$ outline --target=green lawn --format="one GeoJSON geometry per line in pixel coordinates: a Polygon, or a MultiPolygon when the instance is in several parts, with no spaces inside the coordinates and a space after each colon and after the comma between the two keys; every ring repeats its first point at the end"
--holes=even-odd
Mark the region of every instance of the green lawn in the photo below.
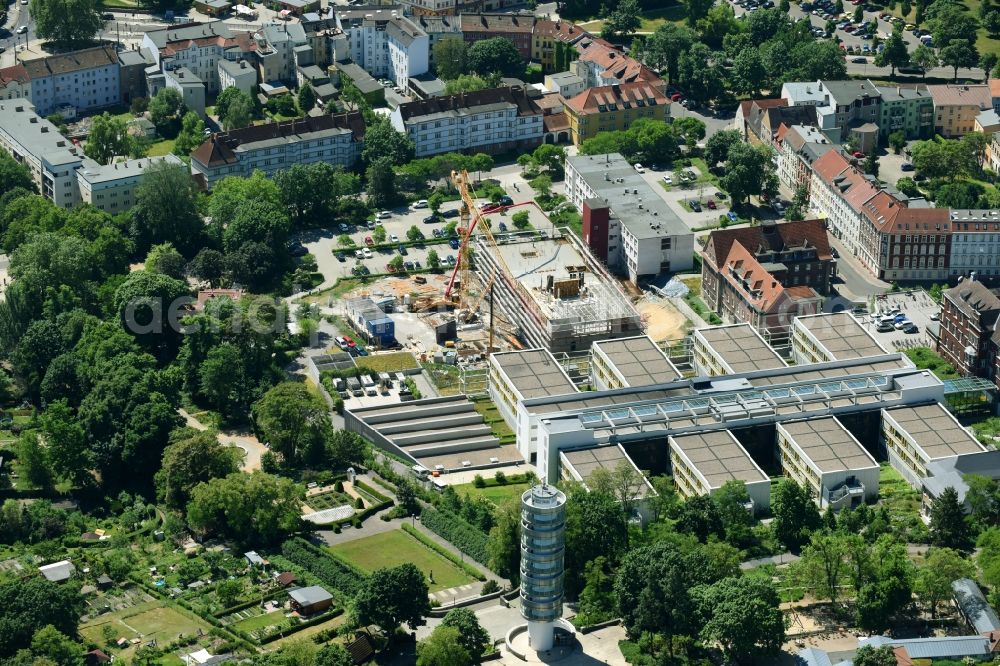
{"type": "Polygon", "coordinates": [[[908,518],[919,517],[921,502],[920,493],[913,489],[902,477],[899,473],[887,463],[882,463],[880,469],[879,489],[880,503],[886,506],[893,517],[908,518]]]}
{"type": "Polygon", "coordinates": [[[532,485],[528,482],[522,482],[518,483],[509,483],[505,485],[488,485],[483,488],[476,488],[472,483],[453,486],[459,494],[483,497],[497,505],[501,504],[510,497],[518,497],[532,485]]]}
{"type": "MultiPolygon", "coordinates": [[[[981,27],[977,31],[977,40],[976,45],[980,54],[988,52],[1000,52],[1000,40],[989,37],[986,30],[981,27]]],[[[911,11],[908,15],[903,15],[898,4],[891,8],[886,8],[891,14],[902,17],[909,23],[915,21],[916,9],[916,3],[911,3],[911,11]]],[[[972,16],[978,18],[979,14],[979,8],[983,0],[961,0],[958,4],[963,5],[967,8],[972,16]]],[[[926,21],[921,27],[926,28],[926,21]]]]}
{"type": "Polygon", "coordinates": [[[430,592],[437,591],[470,583],[475,581],[442,556],[426,547],[400,529],[391,531],[348,542],[329,548],[333,552],[342,557],[360,569],[370,573],[377,569],[397,566],[407,562],[412,563],[428,577],[433,575],[433,582],[428,582],[430,592]]]}
{"type": "MultiPolygon", "coordinates": [[[[653,32],[662,25],[668,23],[682,24],[686,22],[684,5],[676,4],[665,8],[650,10],[641,13],[639,32],[653,32]]],[[[605,21],[598,19],[593,19],[588,21],[584,19],[574,19],[577,24],[589,31],[599,33],[603,27],[605,21]]]]}
{"type": "Polygon", "coordinates": [[[412,353],[408,352],[396,352],[392,353],[381,353],[355,359],[356,365],[363,370],[378,372],[397,372],[405,370],[419,368],[418,364],[412,353]]]}
{"type": "Polygon", "coordinates": [[[233,628],[242,631],[249,633],[272,626],[282,625],[289,626],[289,619],[284,616],[284,611],[279,610],[269,613],[258,615],[241,621],[233,625],[233,628]]]}
{"type": "Polygon", "coordinates": [[[163,156],[169,154],[173,151],[175,140],[171,139],[164,139],[152,144],[147,152],[147,156],[153,157],[154,156],[163,156]]]}
{"type": "Polygon", "coordinates": [[[84,638],[98,644],[104,644],[103,627],[109,624],[114,627],[116,634],[128,638],[140,637],[145,640],[156,639],[158,643],[165,644],[175,641],[180,636],[193,636],[200,629],[207,633],[211,628],[208,624],[187,614],[156,601],[142,603],[121,611],[100,616],[98,620],[82,627],[80,631],[84,638]]]}
{"type": "Polygon", "coordinates": [[[940,380],[959,379],[961,376],[957,371],[939,355],[929,348],[922,347],[905,350],[906,355],[912,360],[918,369],[928,369],[937,376],[940,380]]]}

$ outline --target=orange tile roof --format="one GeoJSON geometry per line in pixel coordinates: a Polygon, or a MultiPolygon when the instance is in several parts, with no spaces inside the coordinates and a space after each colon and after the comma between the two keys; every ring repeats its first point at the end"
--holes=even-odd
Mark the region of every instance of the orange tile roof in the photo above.
{"type": "Polygon", "coordinates": [[[641,81],[640,82],[626,83],[590,88],[567,100],[566,105],[581,115],[600,113],[602,105],[607,111],[610,105],[620,106],[628,104],[634,107],[643,106],[653,106],[649,100],[654,100],[656,105],[665,105],[669,103],[667,97],[654,86],[641,81]]]}
{"type": "Polygon", "coordinates": [[[996,78],[991,78],[988,82],[990,93],[992,97],[1000,97],[1000,79],[996,78]]]}
{"type": "Polygon", "coordinates": [[[623,83],[638,81],[655,82],[658,86],[661,81],[660,77],[652,70],[618,50],[614,45],[600,38],[582,41],[577,44],[577,48],[580,54],[579,60],[596,64],[602,69],[606,76],[612,76],[623,83]]]}
{"type": "Polygon", "coordinates": [[[898,233],[917,232],[940,233],[944,231],[950,220],[950,213],[948,208],[910,208],[882,190],[862,207],[861,211],[875,226],[882,233],[898,233]]]}
{"type": "Polygon", "coordinates": [[[823,260],[832,258],[825,222],[822,220],[814,219],[782,223],[773,225],[774,233],[765,234],[763,225],[748,227],[720,229],[711,232],[704,254],[713,266],[721,267],[729,254],[731,246],[738,243],[747,248],[761,248],[766,247],[770,250],[780,250],[786,247],[808,246],[816,248],[818,258],[823,260]]]}
{"type": "Polygon", "coordinates": [[[810,287],[806,286],[785,287],[764,268],[750,251],[737,241],[732,244],[721,273],[730,285],[739,292],[748,303],[760,312],[771,312],[783,299],[796,300],[816,298],[818,294],[810,287]]]}
{"type": "Polygon", "coordinates": [[[845,171],[850,165],[849,161],[841,154],[836,151],[829,151],[818,159],[813,164],[813,171],[823,180],[830,183],[835,177],[845,171]]]}
{"type": "Polygon", "coordinates": [[[943,84],[926,86],[935,106],[952,106],[977,105],[981,109],[987,109],[992,108],[991,87],[984,84],[968,85],[943,84]]]}

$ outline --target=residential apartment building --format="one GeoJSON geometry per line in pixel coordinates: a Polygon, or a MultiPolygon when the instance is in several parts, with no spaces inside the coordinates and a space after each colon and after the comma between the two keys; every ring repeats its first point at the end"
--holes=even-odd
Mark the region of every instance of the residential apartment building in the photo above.
{"type": "Polygon", "coordinates": [[[752,144],[763,144],[774,148],[778,131],[782,125],[790,126],[797,125],[808,127],[817,127],[817,121],[816,107],[811,106],[783,106],[777,105],[760,107],[753,101],[746,119],[747,141],[752,144]]]}
{"type": "Polygon", "coordinates": [[[818,313],[835,273],[835,266],[829,244],[825,222],[821,220],[805,220],[778,224],[768,223],[753,227],[712,231],[702,253],[702,299],[728,323],[749,323],[768,340],[787,338],[794,317],[818,313]]]}
{"type": "Polygon", "coordinates": [[[810,188],[813,164],[827,152],[836,148],[822,132],[813,126],[795,125],[788,126],[782,123],[775,137],[775,144],[777,171],[780,182],[794,192],[800,187],[810,188]]]}
{"type": "Polygon", "coordinates": [[[837,152],[831,151],[815,162],[810,198],[810,210],[825,217],[831,230],[870,271],[881,279],[892,281],[923,280],[945,280],[951,275],[952,247],[953,240],[951,214],[947,209],[929,207],[923,199],[907,200],[878,186],[837,152]]]}
{"type": "Polygon", "coordinates": [[[644,278],[666,273],[689,270],[693,267],[694,234],[621,154],[613,153],[604,155],[573,156],[566,159],[565,191],[568,200],[583,212],[583,240],[596,258],[636,284],[644,278]]]}
{"type": "Polygon", "coordinates": [[[953,278],[974,275],[995,280],[1000,274],[1000,210],[981,210],[951,209],[950,216],[952,230],[949,257],[949,275],[953,278]]]}
{"type": "Polygon", "coordinates": [[[587,87],[597,87],[618,83],[647,82],[665,92],[666,84],[654,71],[624,53],[610,43],[602,39],[588,36],[574,43],[579,56],[573,63],[574,71],[583,78],[587,87]]]}
{"type": "Polygon", "coordinates": [[[39,115],[29,101],[20,99],[0,102],[0,146],[10,154],[15,160],[28,168],[40,193],[58,206],[68,209],[80,201],[76,170],[82,165],[84,158],[82,150],[60,134],[55,125],[39,115]]]}
{"type": "Polygon", "coordinates": [[[80,200],[113,215],[126,212],[135,205],[135,190],[143,178],[146,169],[155,164],[164,163],[183,166],[183,161],[173,154],[164,156],[128,160],[107,165],[101,165],[87,158],[76,174],[80,193],[80,200]]]}
{"type": "Polygon", "coordinates": [[[587,89],[566,101],[565,108],[569,123],[571,139],[576,146],[601,132],[627,129],[636,120],[647,118],[665,121],[669,115],[670,100],[656,87],[646,82],[634,82],[587,89]]]}
{"type": "Polygon", "coordinates": [[[567,71],[562,72],[547,74],[544,78],[543,84],[548,92],[555,93],[567,100],[581,93],[585,90],[585,84],[583,79],[578,75],[573,72],[567,71]]]}
{"type": "Polygon", "coordinates": [[[463,40],[461,28],[461,18],[456,16],[434,16],[414,15],[409,18],[414,24],[428,36],[428,60],[430,68],[434,68],[434,45],[444,39],[454,39],[463,40]]]}
{"type": "MultiPolygon", "coordinates": [[[[238,61],[242,59],[252,59],[255,63],[258,43],[250,33],[233,31],[228,24],[218,21],[204,23],[189,23],[146,32],[141,46],[151,54],[158,70],[163,71],[185,68],[204,83],[206,95],[211,96],[221,91],[218,65],[220,60],[238,61]]],[[[151,92],[155,85],[151,85],[151,92]]]]}
{"type": "Polygon", "coordinates": [[[937,351],[964,376],[977,376],[996,382],[998,378],[997,371],[998,350],[1000,346],[1000,331],[997,326],[1000,315],[1000,290],[988,288],[974,276],[943,292],[941,308],[937,351]]]}
{"type": "Polygon", "coordinates": [[[415,143],[417,157],[456,151],[499,153],[513,150],[528,151],[541,144],[543,135],[543,112],[522,87],[503,87],[455,95],[438,97],[400,104],[391,114],[391,121],[396,130],[407,134],[415,143]]]}
{"type": "Polygon", "coordinates": [[[889,135],[897,131],[902,131],[908,140],[927,139],[934,135],[934,100],[924,85],[915,88],[895,87],[881,87],[877,88],[881,97],[879,128],[879,137],[882,142],[886,142],[889,135]]]}
{"type": "Polygon", "coordinates": [[[255,95],[257,84],[257,70],[245,60],[233,61],[223,60],[218,63],[219,70],[220,90],[234,87],[251,96],[255,95]]]}
{"type": "Polygon", "coordinates": [[[460,18],[463,37],[467,43],[472,44],[484,40],[497,37],[505,37],[512,41],[525,61],[532,60],[532,36],[536,19],[533,15],[509,14],[479,14],[463,13],[460,18]]]}
{"type": "Polygon", "coordinates": [[[13,66],[0,69],[0,100],[22,99],[31,100],[31,80],[25,67],[21,63],[13,66]]]}
{"type": "Polygon", "coordinates": [[[734,117],[733,129],[739,131],[744,141],[752,142],[750,130],[750,122],[752,117],[762,109],[774,107],[788,107],[788,100],[781,98],[772,98],[768,99],[748,100],[740,102],[734,117]],[[757,112],[752,110],[757,108],[757,112]]]}
{"type": "Polygon", "coordinates": [[[948,138],[960,137],[975,130],[975,120],[981,111],[993,108],[990,86],[986,84],[975,85],[944,84],[926,86],[933,101],[934,113],[934,129],[936,133],[948,138]]]}
{"type": "Polygon", "coordinates": [[[162,74],[165,87],[177,90],[185,104],[186,108],[200,115],[204,115],[206,106],[206,87],[205,82],[187,67],[166,69],[162,74]]]}
{"type": "Polygon", "coordinates": [[[336,14],[337,21],[348,40],[350,59],[374,77],[390,79],[397,85],[407,89],[409,77],[426,73],[430,65],[430,37],[416,23],[402,16],[400,11],[392,9],[376,9],[367,8],[342,11],[336,14]]]}
{"type": "Polygon", "coordinates": [[[589,36],[587,32],[570,22],[564,21],[554,21],[542,19],[535,22],[532,37],[532,47],[531,60],[542,65],[543,72],[547,73],[563,71],[568,68],[577,55],[574,45],[582,39],[589,36]]]}
{"type": "Polygon", "coordinates": [[[112,46],[102,46],[21,62],[30,80],[31,101],[39,114],[46,116],[64,109],[71,110],[70,118],[77,113],[114,106],[121,101],[121,90],[119,66],[117,53],[112,46]]]}
{"type": "Polygon", "coordinates": [[[325,162],[346,168],[352,167],[360,157],[365,129],[364,119],[359,111],[310,117],[284,122],[275,122],[214,134],[191,154],[191,170],[209,189],[219,180],[229,175],[248,176],[258,170],[270,175],[296,164],[325,162]]]}
{"type": "Polygon", "coordinates": [[[880,105],[881,101],[879,90],[869,81],[846,80],[842,81],[790,82],[782,86],[781,96],[792,106],[815,106],[817,115],[817,126],[835,143],[845,143],[853,139],[861,151],[868,152],[876,148],[878,140],[878,123],[881,117],[880,105]]]}

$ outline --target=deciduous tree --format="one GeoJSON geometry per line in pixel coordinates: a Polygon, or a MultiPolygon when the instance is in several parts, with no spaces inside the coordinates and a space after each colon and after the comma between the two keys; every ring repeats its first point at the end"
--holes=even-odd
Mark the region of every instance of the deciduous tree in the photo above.
{"type": "Polygon", "coordinates": [[[35,24],[35,31],[37,36],[54,41],[60,46],[70,48],[84,46],[94,39],[103,24],[100,14],[101,4],[95,0],[30,0],[30,15],[35,24]]]}
{"type": "Polygon", "coordinates": [[[274,544],[300,529],[302,524],[300,506],[302,491],[290,480],[257,471],[251,474],[237,473],[198,484],[193,489],[187,507],[187,519],[192,528],[204,534],[213,534],[234,539],[242,545],[274,544]]]}
{"type": "Polygon", "coordinates": [[[400,624],[405,624],[411,629],[415,629],[424,623],[423,617],[430,611],[427,584],[421,571],[410,562],[395,567],[378,569],[366,580],[364,585],[355,598],[354,611],[357,621],[362,625],[374,624],[380,627],[385,635],[390,636],[400,624]]]}

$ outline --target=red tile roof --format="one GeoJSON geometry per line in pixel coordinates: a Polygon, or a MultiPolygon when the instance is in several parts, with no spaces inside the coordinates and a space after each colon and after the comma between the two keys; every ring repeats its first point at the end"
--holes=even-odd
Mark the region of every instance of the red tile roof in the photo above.
{"type": "Polygon", "coordinates": [[[605,112],[612,105],[624,108],[624,104],[628,103],[634,108],[641,106],[655,106],[649,102],[654,101],[656,105],[664,105],[669,104],[668,98],[654,86],[641,81],[632,83],[626,83],[590,88],[566,101],[566,105],[578,113],[584,115],[596,113],[601,113],[600,107],[605,107],[605,112]]]}
{"type": "Polygon", "coordinates": [[[743,296],[744,300],[759,312],[772,312],[779,303],[786,299],[795,300],[818,298],[820,296],[811,287],[799,286],[786,288],[759,263],[752,252],[742,245],[739,241],[735,241],[731,246],[727,257],[722,267],[721,274],[730,285],[743,296]]]}
{"type": "Polygon", "coordinates": [[[918,232],[941,233],[950,220],[950,213],[948,208],[908,208],[905,204],[882,190],[862,207],[861,211],[874,225],[882,233],[897,233],[918,232]]]}
{"type": "Polygon", "coordinates": [[[538,20],[535,24],[533,33],[551,37],[555,40],[572,44],[584,37],[589,36],[589,33],[571,22],[565,21],[538,20]]]}
{"type": "Polygon", "coordinates": [[[842,155],[836,151],[829,151],[814,162],[812,167],[814,172],[822,179],[827,182],[831,182],[836,176],[840,174],[850,166],[850,162],[842,155]]]}
{"type": "Polygon", "coordinates": [[[743,247],[752,249],[765,248],[771,251],[778,250],[788,247],[797,247],[804,246],[816,248],[819,260],[832,259],[825,221],[814,219],[759,226],[714,230],[710,235],[709,240],[705,247],[705,254],[714,266],[721,267],[733,244],[739,242],[743,247]]]}
{"type": "Polygon", "coordinates": [[[0,69],[0,87],[5,87],[12,82],[25,83],[30,82],[30,77],[25,67],[21,63],[10,67],[0,69]]]}
{"type": "Polygon", "coordinates": [[[623,53],[610,43],[600,38],[580,41],[576,46],[580,55],[579,60],[586,62],[592,62],[598,65],[606,76],[611,76],[623,83],[638,81],[644,81],[659,84],[663,82],[655,72],[632,58],[623,53]]]}

